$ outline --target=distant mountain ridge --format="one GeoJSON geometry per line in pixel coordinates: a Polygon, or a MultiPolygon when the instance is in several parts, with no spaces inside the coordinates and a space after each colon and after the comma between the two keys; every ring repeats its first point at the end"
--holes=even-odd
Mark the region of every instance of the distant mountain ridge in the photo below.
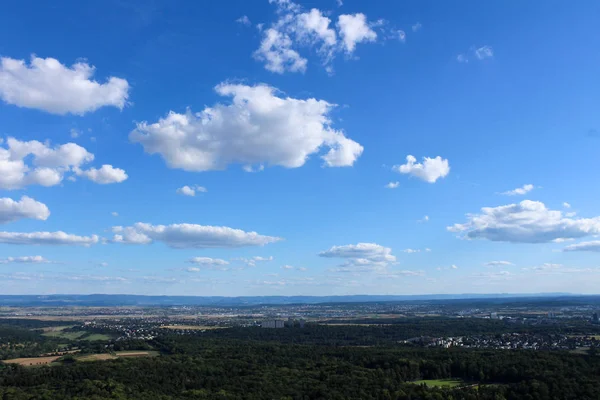
{"type": "Polygon", "coordinates": [[[567,293],[540,293],[536,294],[449,294],[427,295],[353,295],[331,296],[242,296],[236,297],[214,296],[153,296],[109,294],[71,295],[0,295],[0,306],[245,306],[334,303],[363,303],[386,302],[425,301],[435,301],[494,300],[503,301],[520,299],[545,299],[561,297],[577,298],[588,297],[600,298],[599,296],[576,295],[567,293]]]}

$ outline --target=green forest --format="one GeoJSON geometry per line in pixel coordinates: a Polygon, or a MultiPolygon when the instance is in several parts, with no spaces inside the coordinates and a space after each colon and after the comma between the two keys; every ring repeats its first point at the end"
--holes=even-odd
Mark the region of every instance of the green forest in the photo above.
{"type": "MultiPolygon", "coordinates": [[[[51,366],[25,367],[12,364],[0,364],[0,399],[39,399],[455,399],[600,399],[600,357],[593,354],[574,354],[556,351],[439,349],[405,346],[393,343],[398,331],[387,332],[388,327],[338,327],[316,326],[308,329],[288,329],[274,330],[247,328],[226,329],[201,335],[164,334],[150,341],[121,341],[114,350],[154,349],[160,353],[159,357],[122,359],[90,362],[77,362],[69,355],[51,366]],[[454,384],[437,387],[430,382],[451,379],[454,384]]],[[[37,330],[5,326],[0,331],[0,337],[33,342],[52,343],[52,338],[43,339],[37,330]]],[[[89,351],[102,351],[104,345],[90,344],[89,351]]]]}

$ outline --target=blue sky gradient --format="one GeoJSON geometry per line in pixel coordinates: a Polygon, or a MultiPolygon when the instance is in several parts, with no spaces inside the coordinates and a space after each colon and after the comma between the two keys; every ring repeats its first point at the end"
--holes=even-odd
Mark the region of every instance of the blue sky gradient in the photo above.
{"type": "MultiPolygon", "coordinates": [[[[285,2],[245,1],[212,2],[112,0],[101,5],[75,1],[45,2],[7,1],[0,16],[0,125],[1,149],[7,149],[8,138],[45,143],[50,148],[73,142],[95,156],[92,161],[60,168],[61,182],[50,185],[22,182],[15,187],[0,186],[0,255],[0,294],[74,293],[116,293],[190,295],[292,295],[541,292],[597,293],[600,277],[600,211],[597,172],[600,168],[600,87],[597,21],[599,2],[532,2],[342,1],[285,2]],[[194,141],[198,132],[209,132],[222,146],[195,144],[209,153],[220,168],[199,170],[200,156],[190,157],[191,170],[168,164],[165,154],[176,143],[171,135],[157,145],[162,150],[152,155],[132,134],[144,121],[152,125],[173,113],[197,113],[222,104],[226,128],[198,126],[185,140],[194,141]],[[187,224],[242,229],[243,245],[213,233],[180,239],[176,249],[152,233],[146,244],[134,244],[115,227],[130,227],[139,222],[155,225],[187,224]],[[270,70],[259,50],[269,28],[289,37],[289,47],[306,62],[304,70],[270,70]],[[95,67],[91,80],[104,85],[111,76],[126,81],[127,87],[108,100],[98,100],[99,91],[90,91],[93,101],[81,96],[86,90],[69,85],[67,72],[77,61],[95,67]],[[99,238],[89,246],[28,241],[15,245],[6,238],[18,233],[57,232],[99,238]],[[329,120],[318,128],[333,131],[299,166],[275,161],[275,149],[285,149],[285,163],[305,146],[319,116],[329,120]],[[259,128],[247,131],[234,125],[245,109],[274,98],[289,106],[276,114],[249,112],[259,128]],[[273,88],[269,96],[248,98],[237,107],[215,88],[221,84],[238,94],[262,84],[273,88]],[[32,57],[57,60],[66,85],[51,86],[60,78],[47,72],[31,79],[32,57]],[[448,162],[449,170],[436,166],[425,172],[400,173],[410,154],[421,164],[425,157],[448,162]],[[330,22],[322,37],[308,31],[301,16],[315,9],[330,22]],[[323,157],[331,149],[348,149],[340,135],[363,148],[329,165],[323,157]],[[24,195],[48,207],[49,216],[15,205],[24,195]],[[89,171],[106,164],[123,171],[127,178],[114,171],[102,182],[89,171]],[[342,15],[353,17],[364,14],[364,26],[354,25],[346,31],[338,24],[342,15]],[[307,98],[330,103],[326,111],[304,109],[307,98]],[[248,242],[248,231],[274,238],[271,243],[248,242]],[[185,186],[206,188],[190,197],[176,192],[185,186]],[[23,60],[22,74],[11,72],[7,62],[23,60]],[[292,122],[292,103],[307,112],[292,122]],[[350,52],[344,34],[358,38],[350,52]],[[325,45],[325,34],[335,35],[335,44],[325,45]],[[505,193],[528,185],[521,195],[505,193]],[[35,101],[40,93],[49,96],[43,104],[35,101]],[[251,138],[270,132],[259,144],[251,138]],[[190,262],[195,257],[209,258],[213,261],[190,262]],[[246,163],[246,151],[258,162],[246,163]],[[255,172],[243,170],[250,163],[255,172]]],[[[44,163],[29,155],[22,159],[31,169],[44,163]]],[[[0,152],[0,176],[8,172],[0,152]]],[[[174,160],[186,160],[185,154],[175,153],[174,160]]]]}

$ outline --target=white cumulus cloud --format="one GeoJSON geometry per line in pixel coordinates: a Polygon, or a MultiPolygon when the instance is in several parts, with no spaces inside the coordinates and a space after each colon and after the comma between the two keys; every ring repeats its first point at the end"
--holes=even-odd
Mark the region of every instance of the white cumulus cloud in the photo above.
{"type": "Polygon", "coordinates": [[[485,239],[493,241],[520,243],[547,243],[559,238],[566,239],[573,239],[593,235],[600,234],[600,217],[590,218],[573,218],[563,215],[561,211],[550,210],[541,202],[528,200],[524,200],[519,203],[496,207],[483,207],[480,214],[468,214],[466,224],[456,224],[447,228],[450,232],[459,232],[469,239],[485,239]]]}
{"type": "Polygon", "coordinates": [[[93,111],[105,106],[112,106],[121,109],[126,105],[129,89],[129,83],[124,79],[110,76],[104,84],[91,79],[96,69],[84,62],[79,62],[69,67],[62,64],[54,58],[40,58],[32,55],[29,65],[25,61],[6,57],[0,58],[0,97],[4,102],[20,107],[37,109],[56,114],[62,115],[70,113],[80,115],[93,111]]]}
{"type": "Polygon", "coordinates": [[[408,174],[416,177],[429,183],[435,183],[438,179],[446,177],[450,171],[449,163],[447,159],[443,159],[439,156],[434,158],[424,157],[423,163],[417,163],[415,157],[411,155],[406,156],[407,164],[397,165],[393,166],[393,170],[402,174],[408,174]]]}
{"type": "Polygon", "coordinates": [[[227,265],[230,263],[229,262],[222,259],[213,258],[207,257],[194,257],[190,259],[189,258],[188,262],[193,264],[206,265],[217,265],[222,266],[227,265]]]}
{"type": "Polygon", "coordinates": [[[69,143],[52,147],[48,142],[44,143],[35,140],[29,141],[22,141],[9,137],[6,141],[6,147],[0,147],[0,189],[18,189],[30,185],[55,186],[61,182],[66,174],[71,172],[82,175],[99,183],[109,183],[103,181],[113,179],[122,179],[128,177],[122,169],[116,169],[109,165],[105,165],[99,171],[93,168],[86,171],[80,169],[81,165],[94,161],[94,155],[75,143],[69,143]]]}
{"type": "Polygon", "coordinates": [[[526,184],[521,187],[511,190],[503,192],[500,194],[512,196],[519,195],[523,195],[533,190],[535,185],[531,184],[526,184]]]}
{"type": "Polygon", "coordinates": [[[394,189],[399,187],[400,183],[401,182],[395,181],[397,182],[390,182],[384,186],[387,188],[390,189],[394,189]]]}
{"type": "Polygon", "coordinates": [[[258,50],[254,51],[254,56],[257,60],[265,62],[265,68],[269,71],[282,74],[287,71],[294,72],[305,72],[307,64],[307,59],[301,56],[296,50],[292,49],[293,42],[288,35],[273,28],[270,28],[264,31],[263,39],[258,50]]]}
{"type": "Polygon", "coordinates": [[[193,248],[230,248],[248,246],[261,246],[282,240],[281,238],[261,235],[255,232],[246,232],[242,230],[228,227],[207,226],[187,223],[166,225],[155,225],[139,222],[131,226],[125,227],[117,226],[112,229],[114,234],[113,242],[129,244],[149,244],[153,242],[163,242],[169,247],[178,249],[193,248]]]}
{"type": "Polygon", "coordinates": [[[26,218],[41,220],[45,220],[50,216],[50,211],[46,205],[27,196],[22,196],[20,200],[16,201],[10,198],[0,198],[0,224],[11,222],[26,218]]]}
{"type": "Polygon", "coordinates": [[[59,231],[54,232],[32,232],[28,233],[12,232],[0,232],[0,243],[20,245],[70,245],[89,246],[98,243],[99,239],[98,235],[84,236],[80,236],[59,231]]]}
{"type": "Polygon", "coordinates": [[[205,193],[208,190],[206,188],[198,185],[192,185],[190,186],[186,185],[176,190],[176,193],[183,195],[192,197],[196,195],[197,192],[205,193]]]}
{"type": "Polygon", "coordinates": [[[130,135],[130,140],[141,144],[147,153],[161,155],[169,167],[193,171],[221,170],[234,163],[247,165],[260,164],[274,165],[290,168],[301,167],[311,155],[329,149],[322,157],[326,166],[335,167],[352,166],[364,149],[361,145],[347,138],[342,131],[333,129],[328,115],[334,105],[322,100],[310,99],[306,100],[277,96],[275,88],[265,85],[248,86],[244,85],[222,84],[216,87],[217,94],[234,98],[231,105],[217,104],[195,114],[190,111],[184,114],[172,112],[152,125],[142,121],[130,135]]]}
{"type": "Polygon", "coordinates": [[[366,42],[372,42],[377,40],[377,34],[369,26],[365,15],[361,13],[351,14],[339,15],[337,25],[347,53],[352,53],[355,49],[357,43],[366,42]]]}
{"type": "Polygon", "coordinates": [[[195,270],[190,272],[197,272],[203,269],[223,270],[227,270],[229,268],[225,267],[230,263],[227,261],[222,259],[207,257],[194,257],[186,261],[191,264],[197,265],[197,267],[192,267],[188,268],[188,271],[195,270]]]}
{"type": "Polygon", "coordinates": [[[389,265],[396,262],[396,258],[392,253],[391,249],[375,243],[359,243],[355,245],[350,245],[334,246],[327,250],[319,253],[319,256],[330,258],[341,258],[347,260],[341,265],[331,271],[335,272],[366,272],[389,273],[388,269],[389,265]]]}
{"type": "Polygon", "coordinates": [[[120,183],[126,180],[128,176],[124,170],[119,168],[115,168],[111,165],[105,164],[99,169],[93,168],[87,170],[83,170],[78,168],[73,169],[77,176],[84,177],[96,183],[101,184],[105,184],[120,183]]]}
{"type": "Polygon", "coordinates": [[[355,245],[350,245],[334,246],[327,250],[320,253],[318,256],[332,258],[347,258],[364,259],[372,261],[381,261],[392,262],[396,261],[396,257],[391,254],[392,250],[375,243],[359,243],[355,245]]]}
{"type": "MultiPolygon", "coordinates": [[[[292,1],[274,0],[269,2],[276,5],[277,18],[267,29],[263,29],[263,25],[258,26],[262,36],[260,46],[253,54],[254,58],[264,63],[267,70],[281,74],[285,72],[304,72],[307,67],[308,60],[300,54],[300,50],[315,51],[320,58],[323,66],[330,75],[333,71],[332,63],[338,53],[344,52],[349,55],[353,53],[358,43],[373,42],[378,39],[378,34],[371,28],[383,25],[385,21],[379,20],[371,23],[363,13],[338,15],[336,24],[328,17],[329,13],[313,8],[305,12],[302,7],[292,1]]],[[[405,36],[403,31],[391,28],[392,35],[384,35],[384,40],[394,38],[403,41],[405,36]]]]}
{"type": "Polygon", "coordinates": [[[563,207],[568,209],[571,208],[571,204],[567,202],[563,202],[563,207]]]}

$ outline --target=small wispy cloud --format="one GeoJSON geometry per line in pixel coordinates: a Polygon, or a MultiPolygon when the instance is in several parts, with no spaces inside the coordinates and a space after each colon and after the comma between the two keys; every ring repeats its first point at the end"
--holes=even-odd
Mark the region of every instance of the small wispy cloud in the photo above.
{"type": "Polygon", "coordinates": [[[526,184],[521,187],[510,190],[501,193],[499,193],[503,195],[514,196],[519,195],[523,195],[533,190],[535,185],[531,184],[526,184]]]}
{"type": "Polygon", "coordinates": [[[481,61],[494,57],[494,52],[491,46],[487,45],[478,47],[473,45],[470,49],[468,53],[461,53],[456,56],[456,60],[460,63],[467,63],[472,60],[481,61]]]}
{"type": "Polygon", "coordinates": [[[401,183],[397,181],[395,182],[390,182],[384,186],[386,187],[384,188],[393,189],[398,188],[400,184],[401,183]]]}
{"type": "Polygon", "coordinates": [[[511,262],[507,261],[492,261],[482,264],[485,266],[490,267],[507,266],[511,266],[515,265],[511,262]]]}
{"type": "Polygon", "coordinates": [[[245,26],[250,26],[251,24],[251,22],[248,16],[244,15],[243,16],[237,19],[236,22],[241,24],[245,26]]]}
{"type": "Polygon", "coordinates": [[[486,59],[487,58],[492,58],[494,55],[493,49],[489,46],[486,45],[475,49],[475,56],[480,60],[486,59]]]}

